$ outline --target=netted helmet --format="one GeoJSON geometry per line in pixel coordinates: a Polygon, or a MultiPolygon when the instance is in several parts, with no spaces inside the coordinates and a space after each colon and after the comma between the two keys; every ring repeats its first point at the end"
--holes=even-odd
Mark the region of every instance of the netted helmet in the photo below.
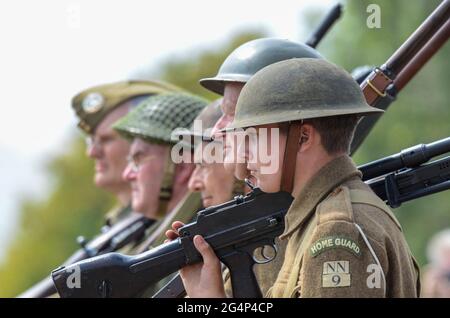
{"type": "Polygon", "coordinates": [[[172,93],[160,95],[152,96],[145,100],[123,118],[112,126],[122,135],[127,138],[141,138],[149,142],[173,144],[175,143],[171,136],[173,131],[177,128],[187,128],[191,126],[194,119],[207,104],[206,100],[194,95],[183,93],[172,93]]]}
{"type": "MultiPolygon", "coordinates": [[[[185,93],[171,93],[167,94],[151,96],[140,104],[133,110],[113,125],[113,128],[126,138],[130,139],[137,138],[141,138],[147,142],[152,143],[172,145],[176,143],[171,137],[172,133],[176,128],[185,127],[190,127],[194,119],[207,104],[207,101],[197,96],[185,93]]],[[[163,172],[163,177],[160,188],[159,197],[159,205],[157,211],[157,216],[163,216],[167,212],[167,208],[172,195],[175,172],[175,166],[170,156],[167,156],[163,172]]]]}
{"type": "Polygon", "coordinates": [[[175,140],[181,140],[187,145],[193,148],[200,142],[211,142],[212,140],[211,131],[215,124],[219,119],[223,115],[220,106],[223,98],[221,98],[214,101],[205,107],[194,120],[193,124],[191,125],[190,129],[179,129],[174,135],[175,140]]]}

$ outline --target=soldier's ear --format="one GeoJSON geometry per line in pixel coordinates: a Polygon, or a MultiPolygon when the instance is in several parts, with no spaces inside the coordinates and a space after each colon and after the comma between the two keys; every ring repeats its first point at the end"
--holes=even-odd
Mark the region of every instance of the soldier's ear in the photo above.
{"type": "Polygon", "coordinates": [[[312,132],[313,127],[312,126],[308,124],[303,124],[305,125],[302,125],[300,129],[301,129],[301,133],[299,142],[302,144],[308,142],[310,139],[312,132]]]}
{"type": "Polygon", "coordinates": [[[175,173],[174,182],[182,184],[187,184],[196,166],[192,163],[179,163],[181,164],[176,164],[175,169],[175,173]]]}
{"type": "Polygon", "coordinates": [[[313,126],[309,124],[304,124],[300,127],[301,131],[299,141],[299,150],[300,152],[304,152],[310,149],[315,142],[315,135],[313,126]]]}
{"type": "Polygon", "coordinates": [[[301,135],[300,139],[300,143],[304,143],[304,142],[308,141],[309,137],[308,134],[302,132],[301,135]]]}

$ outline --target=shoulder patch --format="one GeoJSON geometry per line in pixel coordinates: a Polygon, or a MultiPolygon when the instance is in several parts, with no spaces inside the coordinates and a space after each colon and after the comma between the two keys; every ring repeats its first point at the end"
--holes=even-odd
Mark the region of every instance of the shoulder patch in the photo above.
{"type": "Polygon", "coordinates": [[[357,256],[361,256],[361,250],[358,244],[353,240],[344,236],[337,235],[333,236],[327,236],[320,239],[312,243],[309,249],[312,257],[315,257],[325,251],[331,249],[336,249],[338,248],[346,250],[357,256]]]}
{"type": "Polygon", "coordinates": [[[323,263],[322,282],[322,287],[326,288],[337,287],[346,287],[351,286],[351,276],[349,266],[349,261],[332,261],[323,263]]]}

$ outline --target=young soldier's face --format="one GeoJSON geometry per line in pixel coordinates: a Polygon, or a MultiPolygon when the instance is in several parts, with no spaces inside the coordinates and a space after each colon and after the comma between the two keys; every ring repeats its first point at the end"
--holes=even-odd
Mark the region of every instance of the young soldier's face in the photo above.
{"type": "MultiPolygon", "coordinates": [[[[232,196],[234,181],[233,174],[224,169],[224,165],[220,162],[214,162],[211,160],[208,161],[202,156],[202,162],[196,165],[196,167],[189,181],[188,188],[194,192],[201,192],[201,195],[204,207],[208,207],[220,204],[230,200],[232,196]]],[[[196,153],[201,152],[202,148],[198,147],[196,149],[196,153]]]]}
{"type": "Polygon", "coordinates": [[[165,164],[169,155],[169,147],[166,145],[152,144],[148,143],[141,139],[137,138],[132,143],[129,156],[130,161],[123,173],[123,178],[131,184],[132,198],[132,209],[139,212],[150,218],[155,218],[158,211],[160,189],[163,178],[165,164]]]}
{"type": "Polygon", "coordinates": [[[248,129],[247,128],[246,133],[249,137],[245,139],[249,147],[244,147],[242,142],[239,147],[240,156],[246,157],[247,163],[247,169],[250,173],[250,181],[260,188],[263,192],[271,193],[280,191],[282,169],[283,163],[283,157],[285,146],[286,136],[281,134],[277,125],[267,125],[248,129]]]}
{"type": "Polygon", "coordinates": [[[92,136],[88,138],[87,155],[91,158],[95,160],[95,174],[94,181],[97,186],[106,190],[114,192],[128,186],[121,177],[123,171],[127,164],[126,160],[130,147],[129,142],[119,136],[117,132],[112,129],[112,124],[125,115],[128,111],[127,107],[122,107],[113,111],[105,117],[103,121],[99,124],[92,136]]]}
{"type": "Polygon", "coordinates": [[[223,140],[228,139],[224,143],[224,151],[225,157],[224,162],[225,169],[236,176],[239,179],[244,179],[248,174],[245,163],[239,163],[237,150],[235,146],[236,143],[232,133],[225,135],[219,132],[228,126],[234,119],[236,106],[239,95],[244,85],[243,83],[235,83],[231,82],[225,84],[224,95],[221,106],[223,115],[220,118],[216,123],[212,131],[212,134],[217,136],[223,140]]]}

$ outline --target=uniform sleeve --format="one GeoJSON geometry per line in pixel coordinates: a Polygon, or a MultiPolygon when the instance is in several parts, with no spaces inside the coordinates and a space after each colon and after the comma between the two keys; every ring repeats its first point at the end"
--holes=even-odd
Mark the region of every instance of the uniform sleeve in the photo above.
{"type": "Polygon", "coordinates": [[[383,244],[368,237],[362,228],[363,236],[354,223],[346,221],[328,221],[317,226],[309,239],[304,252],[300,269],[300,297],[385,297],[385,274],[387,270],[387,255],[383,244]],[[365,237],[370,244],[366,244],[365,237]]]}

